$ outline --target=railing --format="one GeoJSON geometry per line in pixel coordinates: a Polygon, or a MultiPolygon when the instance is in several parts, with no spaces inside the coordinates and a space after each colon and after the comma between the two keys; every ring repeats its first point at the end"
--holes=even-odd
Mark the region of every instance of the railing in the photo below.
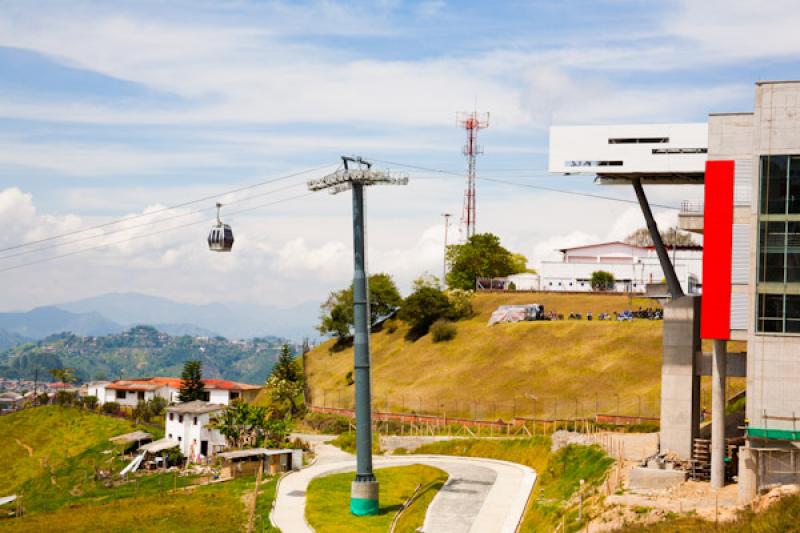
{"type": "Polygon", "coordinates": [[[680,211],[681,214],[704,214],[704,202],[682,201],[680,211]]]}

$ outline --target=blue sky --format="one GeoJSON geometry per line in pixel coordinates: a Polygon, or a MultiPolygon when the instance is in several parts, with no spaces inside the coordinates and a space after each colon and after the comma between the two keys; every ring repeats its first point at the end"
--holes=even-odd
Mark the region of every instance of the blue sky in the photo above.
{"type": "MultiPolygon", "coordinates": [[[[456,112],[476,107],[491,112],[491,127],[482,133],[479,173],[527,183],[598,192],[590,179],[546,175],[547,128],[552,124],[703,121],[709,112],[751,110],[754,80],[795,78],[800,56],[797,9],[790,1],[771,1],[769,11],[753,1],[418,2],[114,1],[0,1],[0,199],[1,247],[142,213],[335,160],[342,153],[462,172],[463,131],[455,127],[456,112]]],[[[204,225],[145,237],[150,228],[131,228],[137,240],[3,273],[15,280],[1,305],[4,309],[26,308],[111,291],[137,290],[189,301],[264,301],[282,305],[321,298],[330,290],[347,283],[350,268],[347,199],[318,195],[233,217],[240,245],[231,257],[212,256],[202,249],[204,225]],[[222,277],[226,279],[224,292],[206,291],[222,277]]],[[[508,246],[536,261],[552,257],[553,248],[622,236],[642,223],[635,207],[483,182],[478,189],[478,230],[496,231],[508,246]]],[[[370,197],[371,270],[389,270],[405,288],[422,271],[438,273],[441,251],[441,212],[460,213],[464,180],[415,171],[404,190],[375,190],[370,197]]],[[[699,197],[696,189],[668,187],[651,191],[652,200],[677,206],[681,199],[699,197]]],[[[3,266],[75,251],[90,244],[80,242],[1,262],[3,266]]],[[[298,195],[304,178],[319,177],[319,172],[296,179],[297,189],[259,198],[260,202],[298,195]]],[[[630,190],[609,187],[600,193],[631,198],[630,190]]],[[[257,205],[240,194],[222,198],[257,205]]],[[[97,231],[95,244],[114,240],[97,231]]],[[[202,221],[211,216],[186,214],[186,219],[202,221]]],[[[665,224],[675,215],[667,211],[660,215],[665,224]]]]}

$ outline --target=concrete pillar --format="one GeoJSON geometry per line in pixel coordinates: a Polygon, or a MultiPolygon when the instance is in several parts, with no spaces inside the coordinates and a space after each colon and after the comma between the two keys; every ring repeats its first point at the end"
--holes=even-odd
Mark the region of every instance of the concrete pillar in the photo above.
{"type": "Polygon", "coordinates": [[[712,424],[711,447],[711,488],[716,491],[724,486],[725,478],[725,464],[724,459],[726,455],[725,420],[727,357],[727,349],[725,340],[714,339],[713,343],[712,358],[712,424]]]}
{"type": "Polygon", "coordinates": [[[738,503],[742,505],[748,504],[756,497],[758,484],[757,467],[757,455],[748,447],[742,445],[739,450],[738,487],[738,503]]]}
{"type": "Polygon", "coordinates": [[[699,325],[700,309],[700,296],[687,295],[664,305],[662,377],[660,423],[660,452],[676,454],[682,460],[690,460],[692,456],[693,441],[698,436],[700,417],[700,377],[697,371],[697,352],[701,350],[699,325]]]}

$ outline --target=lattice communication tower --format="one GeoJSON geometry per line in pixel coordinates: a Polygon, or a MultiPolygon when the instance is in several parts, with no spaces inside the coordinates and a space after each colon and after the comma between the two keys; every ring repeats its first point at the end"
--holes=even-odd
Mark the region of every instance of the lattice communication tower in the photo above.
{"type": "Polygon", "coordinates": [[[461,223],[462,238],[466,240],[475,235],[476,219],[476,193],[475,189],[476,169],[476,155],[483,153],[482,147],[477,144],[478,131],[489,127],[489,113],[480,113],[476,111],[458,113],[457,118],[458,126],[466,130],[467,140],[463,150],[464,155],[467,156],[468,167],[467,184],[465,192],[461,223]]]}

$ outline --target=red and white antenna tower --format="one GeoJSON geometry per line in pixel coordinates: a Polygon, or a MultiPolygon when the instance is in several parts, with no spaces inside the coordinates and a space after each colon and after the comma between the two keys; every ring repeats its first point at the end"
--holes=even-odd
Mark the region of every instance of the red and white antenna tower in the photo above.
{"type": "Polygon", "coordinates": [[[476,156],[484,151],[477,143],[478,130],[489,127],[489,113],[480,113],[475,111],[459,113],[457,117],[458,126],[466,129],[467,141],[462,152],[467,156],[468,166],[467,187],[465,193],[461,224],[462,235],[465,241],[475,234],[476,214],[476,194],[475,190],[476,156]]]}

